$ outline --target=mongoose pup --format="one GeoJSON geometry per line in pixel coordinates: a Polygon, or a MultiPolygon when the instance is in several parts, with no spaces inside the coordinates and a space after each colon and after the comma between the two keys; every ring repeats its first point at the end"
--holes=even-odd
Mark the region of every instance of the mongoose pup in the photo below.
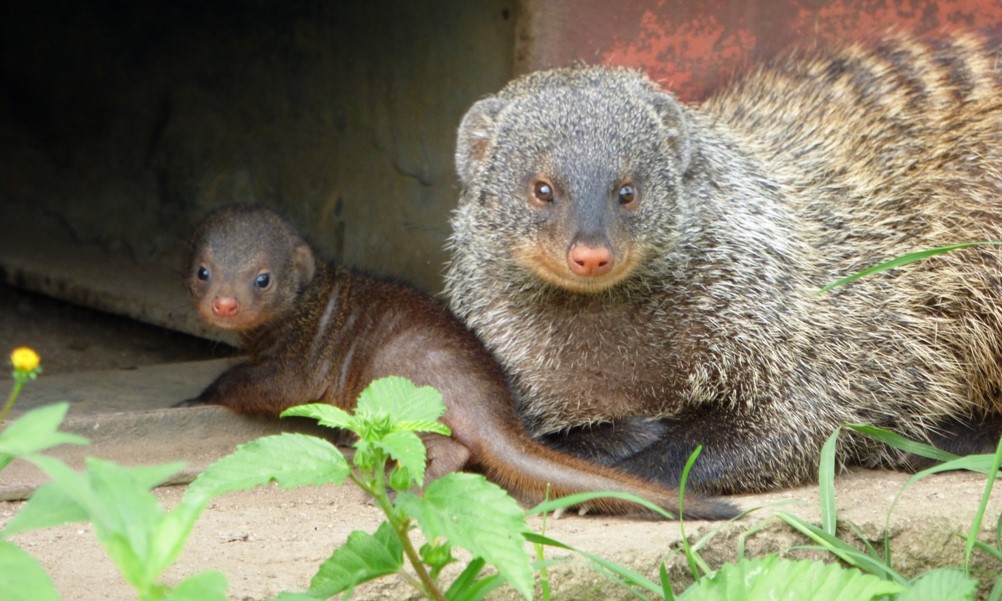
{"type": "MultiPolygon", "coordinates": [[[[226,371],[200,395],[182,405],[216,404],[247,414],[277,415],[292,405],[322,401],[350,410],[364,387],[374,379],[391,375],[405,376],[418,385],[431,385],[440,391],[447,407],[443,420],[452,429],[452,437],[429,436],[429,479],[471,464],[524,500],[544,500],[548,485],[553,496],[596,490],[628,491],[677,512],[678,493],[624,473],[554,451],[532,440],[520,421],[504,377],[489,351],[441,304],[414,288],[336,267],[317,259],[312,249],[280,216],[258,206],[235,206],[211,213],[195,232],[188,285],[201,318],[214,326],[239,332],[249,360],[226,371]]],[[[727,502],[687,497],[684,510],[690,517],[723,518],[737,513],[727,502]]],[[[591,503],[587,508],[609,513],[638,513],[638,505],[604,498],[591,503]]]]}
{"type": "MultiPolygon", "coordinates": [[[[635,70],[585,66],[532,73],[473,105],[461,122],[455,159],[463,190],[453,221],[446,291],[451,307],[503,364],[530,432],[553,446],[667,484],[676,485],[685,459],[697,444],[705,445],[689,481],[706,494],[760,491],[813,480],[822,443],[841,423],[869,422],[958,453],[992,450],[1002,432],[1002,272],[999,248],[982,246],[943,255],[817,295],[822,285],[906,252],[961,242],[1002,239],[1002,75],[999,46],[962,36],[932,42],[902,36],[870,46],[793,54],[758,70],[699,106],[685,106],[635,70]]],[[[919,460],[859,436],[842,436],[840,462],[914,470],[919,460]]]]}

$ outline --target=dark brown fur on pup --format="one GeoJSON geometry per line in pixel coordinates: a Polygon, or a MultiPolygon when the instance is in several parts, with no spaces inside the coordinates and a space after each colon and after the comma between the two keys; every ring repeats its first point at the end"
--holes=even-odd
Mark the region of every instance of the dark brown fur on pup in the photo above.
{"type": "MultiPolygon", "coordinates": [[[[676,486],[685,459],[697,444],[705,445],[689,483],[708,493],[768,490],[814,480],[822,442],[843,422],[869,422],[956,452],[988,452],[1002,433],[1002,257],[997,247],[973,247],[862,280],[819,297],[817,290],[836,279],[907,252],[966,241],[1002,240],[1002,76],[998,46],[970,36],[927,43],[903,36],[874,45],[782,57],[698,107],[684,106],[637,71],[598,66],[531,73],[473,106],[460,126],[456,159],[464,190],[455,214],[447,286],[450,306],[503,364],[530,432],[558,448],[676,486]]],[[[915,458],[858,436],[841,437],[840,462],[907,469],[916,466],[915,458]]]]}
{"type": "MultiPolygon", "coordinates": [[[[418,385],[430,385],[441,391],[447,410],[443,420],[452,430],[452,437],[429,436],[429,479],[471,464],[520,497],[537,502],[545,497],[548,484],[553,497],[594,490],[629,491],[677,512],[678,493],[550,449],[530,439],[515,410],[503,376],[491,355],[442,305],[411,287],[349,271],[317,260],[311,248],[278,216],[264,208],[248,206],[223,209],[210,215],[196,233],[188,285],[202,319],[213,325],[240,332],[249,360],[225,372],[198,397],[183,405],[215,404],[248,414],[276,415],[292,405],[323,401],[349,410],[362,390],[373,379],[391,375],[405,376],[418,385]]],[[[722,501],[687,497],[684,512],[690,517],[721,518],[732,516],[735,508],[722,501]]],[[[637,505],[603,498],[587,508],[609,513],[639,513],[637,505]]]]}

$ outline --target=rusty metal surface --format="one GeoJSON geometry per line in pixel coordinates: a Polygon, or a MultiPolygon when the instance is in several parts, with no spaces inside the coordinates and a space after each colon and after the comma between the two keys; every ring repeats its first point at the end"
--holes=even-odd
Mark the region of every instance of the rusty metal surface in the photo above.
{"type": "Polygon", "coordinates": [[[689,0],[522,0],[518,17],[515,72],[519,73],[580,62],[642,67],[649,75],[684,100],[699,100],[751,65],[770,58],[785,48],[872,38],[888,31],[908,31],[922,34],[970,29],[1002,38],[1002,2],[978,0],[710,0],[695,2],[689,0]]]}

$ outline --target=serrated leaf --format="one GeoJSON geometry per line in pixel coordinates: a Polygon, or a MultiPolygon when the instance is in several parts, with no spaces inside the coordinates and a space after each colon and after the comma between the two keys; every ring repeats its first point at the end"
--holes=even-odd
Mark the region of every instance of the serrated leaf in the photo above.
{"type": "Polygon", "coordinates": [[[11,543],[4,541],[0,541],[0,599],[7,601],[58,601],[59,597],[52,583],[51,579],[39,562],[22,549],[11,543]]]}
{"type": "Polygon", "coordinates": [[[524,532],[528,530],[521,507],[503,489],[476,474],[451,473],[427,485],[422,498],[410,493],[399,493],[396,505],[404,513],[418,522],[427,540],[444,537],[455,547],[462,547],[496,567],[506,582],[527,599],[531,597],[533,582],[532,568],[525,546],[524,532]]]}
{"type": "Polygon", "coordinates": [[[21,509],[4,527],[0,532],[4,536],[11,536],[18,533],[75,522],[86,521],[89,516],[85,509],[69,496],[59,486],[51,482],[38,487],[28,501],[21,509]]]}
{"type": "Polygon", "coordinates": [[[412,478],[418,483],[423,482],[426,464],[426,448],[416,433],[405,431],[390,432],[379,441],[372,443],[381,449],[408,471],[412,478]]]}
{"type": "Polygon", "coordinates": [[[283,488],[291,488],[299,486],[327,484],[341,484],[349,474],[348,464],[338,449],[326,440],[301,434],[285,433],[278,435],[263,437],[239,446],[234,452],[209,465],[190,485],[185,497],[190,499],[209,498],[229,492],[248,489],[274,481],[283,488]]]}
{"type": "Polygon", "coordinates": [[[29,411],[0,431],[0,454],[11,456],[23,456],[45,450],[63,444],[71,444],[84,445],[90,443],[87,438],[74,434],[57,431],[62,423],[69,406],[66,402],[39,407],[29,411]]]}
{"type": "Polygon", "coordinates": [[[451,429],[443,423],[437,421],[423,420],[402,420],[394,423],[394,429],[398,431],[433,433],[447,436],[451,436],[451,429]]]}
{"type": "Polygon", "coordinates": [[[155,560],[155,547],[154,543],[156,534],[165,518],[165,513],[157,498],[150,492],[150,488],[166,480],[184,466],[180,463],[130,468],[119,466],[111,462],[93,458],[87,458],[87,472],[92,488],[103,508],[101,515],[92,517],[96,534],[124,575],[133,585],[142,586],[154,583],[167,565],[155,560]]]}
{"type": "Polygon", "coordinates": [[[179,584],[165,597],[163,601],[224,601],[228,599],[226,591],[227,587],[227,580],[225,575],[216,571],[209,571],[200,573],[186,579],[179,584]]]}
{"type": "Polygon", "coordinates": [[[977,581],[967,576],[961,570],[946,568],[932,570],[925,573],[914,581],[905,591],[898,596],[897,601],[974,601],[977,585],[977,581]]]}
{"type": "Polygon", "coordinates": [[[85,472],[78,473],[58,459],[42,455],[29,455],[25,458],[33,463],[52,480],[52,485],[58,487],[66,497],[74,503],[91,519],[103,512],[103,507],[94,493],[85,472]]]}
{"type": "Polygon", "coordinates": [[[287,409],[281,413],[279,417],[287,417],[294,416],[310,418],[316,420],[320,425],[331,428],[357,430],[357,419],[345,411],[332,405],[323,403],[314,403],[295,406],[287,409]]]}
{"type": "Polygon", "coordinates": [[[445,406],[440,393],[430,386],[417,387],[408,379],[396,375],[374,380],[365,388],[359,397],[355,413],[359,418],[370,419],[384,415],[391,416],[395,424],[406,423],[417,424],[435,422],[445,413],[445,406]]]}
{"type": "Polygon", "coordinates": [[[373,536],[357,530],[352,532],[344,545],[334,551],[330,558],[323,562],[311,580],[308,595],[324,599],[354,587],[364,582],[386,575],[396,573],[403,565],[402,545],[389,523],[383,522],[373,536]]]}
{"type": "Polygon", "coordinates": [[[854,569],[845,569],[836,564],[827,564],[819,561],[789,560],[771,555],[765,557],[739,561],[735,564],[725,564],[717,572],[698,581],[677,598],[681,601],[696,599],[703,601],[864,601],[880,596],[896,594],[902,590],[903,586],[854,569]]]}
{"type": "Polygon", "coordinates": [[[162,517],[153,533],[149,561],[151,565],[161,566],[165,568],[173,563],[180,554],[191,531],[204,508],[206,504],[193,502],[185,497],[175,508],[162,517]]]}

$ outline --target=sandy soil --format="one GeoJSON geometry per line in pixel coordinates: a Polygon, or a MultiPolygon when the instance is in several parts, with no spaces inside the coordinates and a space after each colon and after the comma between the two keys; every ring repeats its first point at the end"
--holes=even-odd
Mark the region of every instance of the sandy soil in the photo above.
{"type": "MultiPolygon", "coordinates": [[[[204,512],[178,562],[164,575],[164,582],[175,583],[202,570],[219,570],[228,576],[230,599],[245,600],[269,599],[283,591],[304,591],[317,567],[355,529],[373,533],[382,517],[357,489],[347,487],[286,490],[265,487],[220,497],[204,512]]],[[[971,521],[985,479],[972,473],[944,474],[910,487],[891,516],[890,529],[895,568],[907,573],[920,573],[945,562],[960,565],[963,555],[961,536],[971,521]]],[[[623,518],[569,515],[546,524],[547,535],[625,565],[655,578],[660,560],[668,559],[673,579],[681,585],[688,579],[678,553],[681,538],[678,524],[623,518]]],[[[13,539],[45,565],[64,601],[122,600],[136,598],[98,544],[89,524],[74,524],[18,535],[13,539]]],[[[735,498],[745,508],[766,506],[754,516],[724,527],[701,553],[713,566],[735,559],[742,544],[749,554],[779,552],[804,557],[804,552],[790,550],[807,542],[769,516],[781,509],[815,522],[818,518],[817,495],[812,486],[770,494],[735,498]]],[[[838,504],[844,536],[851,536],[846,525],[851,524],[873,544],[880,545],[888,509],[907,478],[902,474],[857,470],[838,479],[838,504]]],[[[557,599],[631,599],[630,594],[608,583],[578,558],[553,568],[551,576],[557,599]]],[[[412,592],[400,577],[390,577],[358,590],[354,599],[411,599],[412,592]]],[[[987,541],[1002,508],[1002,493],[995,494],[982,535],[987,541]]],[[[165,508],[175,506],[184,488],[167,487],[155,491],[165,508]]],[[[719,524],[692,522],[685,527],[690,540],[696,540],[719,524]]],[[[976,553],[983,577],[1002,568],[998,560],[976,553]]],[[[23,503],[0,503],[0,525],[10,519],[23,503]]],[[[529,522],[536,532],[544,527],[538,518],[529,522]]],[[[570,556],[563,552],[549,552],[547,558],[570,556]]],[[[516,599],[510,591],[494,598],[516,599]]]]}

